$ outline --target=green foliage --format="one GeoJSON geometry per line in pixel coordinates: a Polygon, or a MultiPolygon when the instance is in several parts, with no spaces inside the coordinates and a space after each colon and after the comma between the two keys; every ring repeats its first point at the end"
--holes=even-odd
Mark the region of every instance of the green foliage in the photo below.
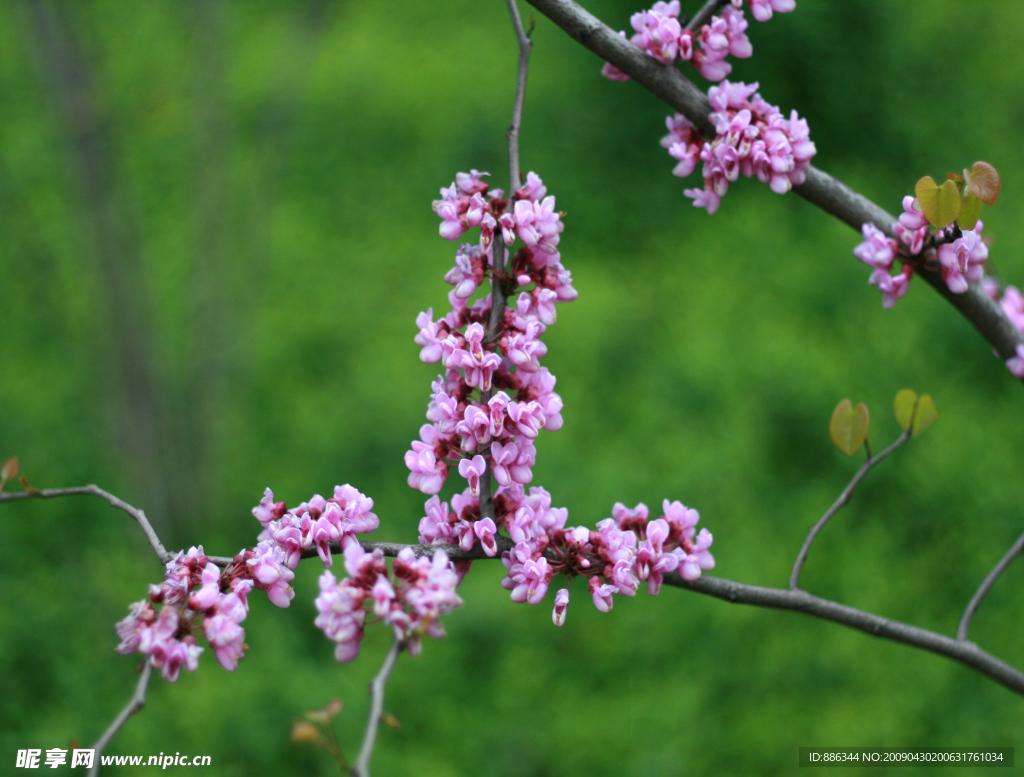
{"type": "MultiPolygon", "coordinates": [[[[414,539],[424,497],[406,487],[402,456],[421,424],[435,368],[416,361],[415,314],[444,307],[454,246],[440,239],[429,203],[460,169],[490,169],[502,188],[516,54],[503,3],[155,3],[70,3],[101,116],[110,195],[100,215],[82,180],[28,5],[0,4],[0,311],[0,461],[18,455],[21,471],[38,489],[95,482],[148,511],[169,548],[202,542],[209,553],[229,555],[254,542],[258,527],[249,512],[267,485],[291,504],[348,481],[375,498],[382,540],[414,539]],[[119,358],[129,334],[146,345],[157,433],[130,426],[132,362],[119,358]],[[103,245],[123,248],[137,326],[121,327],[103,245]]],[[[692,209],[659,141],[669,109],[637,86],[601,80],[599,60],[538,17],[522,141],[524,169],[538,170],[567,215],[561,248],[581,298],[560,308],[546,358],[566,404],[564,429],[540,436],[535,477],[579,525],[608,517],[612,503],[682,499],[715,535],[716,575],[783,587],[801,539],[850,478],[850,461],[832,450],[821,423],[844,393],[883,408],[899,385],[925,386],[943,407],[943,423],[872,472],[819,539],[801,581],[809,592],[952,634],[964,603],[1024,525],[1019,385],[964,319],[922,283],[888,312],[851,253],[859,235],[791,194],[780,198],[755,181],[737,181],[716,216],[692,209]]],[[[1021,699],[955,663],[795,614],[741,608],[673,589],[619,601],[607,616],[594,612],[584,586],[574,585],[566,626],[552,628],[549,608],[510,604],[499,564],[477,563],[459,592],[466,602],[419,658],[400,658],[385,704],[403,726],[381,731],[374,773],[433,775],[654,775],[791,774],[799,745],[1013,744],[1019,734],[1021,699]]],[[[759,81],[766,100],[808,116],[819,165],[895,213],[919,172],[986,157],[1003,171],[1007,195],[986,221],[995,268],[1008,282],[1024,282],[1020,61],[1024,14],[1016,2],[810,2],[749,29],[755,57],[736,63],[735,80],[759,81]],[[933,44],[951,36],[987,44],[952,66],[933,44]]],[[[132,693],[136,660],[114,654],[114,624],[162,573],[132,521],[91,496],[0,505],[0,573],[7,603],[0,611],[0,749],[63,747],[71,737],[92,743],[132,693]]],[[[313,623],[318,567],[300,566],[292,608],[282,612],[257,595],[246,626],[249,654],[230,675],[208,655],[174,687],[155,680],[146,707],[113,742],[111,753],[210,753],[215,775],[338,774],[330,755],[289,739],[291,721],[340,697],[347,703],[332,723],[345,757],[357,755],[368,703],[366,687],[389,646],[378,627],[355,663],[341,667],[313,623]]],[[[1019,666],[1022,567],[1011,567],[979,610],[970,638],[1019,666]]],[[[642,4],[596,0],[589,9],[618,30],[642,4]]],[[[875,418],[882,439],[899,433],[892,420],[875,418]]]]}

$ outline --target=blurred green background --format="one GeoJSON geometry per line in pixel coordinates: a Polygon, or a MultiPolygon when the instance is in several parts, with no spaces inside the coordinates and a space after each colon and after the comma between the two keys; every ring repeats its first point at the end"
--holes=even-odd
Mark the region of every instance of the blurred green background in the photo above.
{"type": "MultiPolygon", "coordinates": [[[[169,549],[202,542],[209,553],[229,555],[254,542],[258,526],[249,513],[267,485],[291,505],[348,481],[375,499],[382,540],[414,541],[424,497],[408,488],[402,457],[421,425],[435,368],[417,361],[415,315],[445,305],[454,246],[439,238],[430,202],[458,170],[491,169],[502,186],[516,51],[503,2],[122,2],[10,2],[0,4],[0,458],[20,455],[22,472],[39,489],[95,482],[148,511],[169,549]]],[[[934,396],[941,416],[934,427],[873,472],[814,547],[801,582],[810,592],[951,635],[974,588],[1024,528],[1022,389],[974,331],[922,281],[890,312],[851,253],[858,235],[800,199],[741,179],[712,218],[692,207],[660,146],[667,108],[636,85],[603,81],[598,59],[538,17],[522,140],[523,169],[538,171],[566,214],[561,250],[581,296],[559,310],[546,359],[566,404],[564,429],[541,435],[535,476],[577,525],[607,518],[614,501],[658,507],[665,496],[698,508],[714,536],[717,576],[782,587],[802,538],[858,467],[829,442],[829,413],[843,396],[869,404],[876,450],[898,435],[890,402],[904,385],[934,396]]],[[[402,729],[383,731],[373,763],[376,775],[795,775],[798,746],[1018,746],[1023,700],[957,663],[803,616],[736,606],[674,589],[617,601],[611,614],[597,614],[579,585],[564,628],[552,628],[549,609],[509,603],[499,563],[479,563],[460,590],[466,605],[445,620],[450,636],[399,662],[386,698],[402,729]]],[[[995,273],[1010,283],[1024,283],[1024,6],[1006,0],[800,1],[796,12],[750,27],[755,57],[735,64],[734,78],[759,81],[765,99],[808,117],[819,165],[895,213],[917,179],[988,159],[1002,172],[1002,199],[984,215],[995,273]]],[[[114,654],[114,624],[163,572],[128,517],[86,497],[0,506],[0,742],[4,764],[21,748],[91,744],[130,697],[137,659],[114,654]]],[[[303,564],[288,611],[254,595],[244,662],[230,675],[209,654],[174,686],[155,680],[144,713],[129,722],[107,752],[211,754],[214,775],[338,773],[325,753],[287,741],[292,719],[339,696],[347,703],[336,725],[345,753],[356,756],[368,705],[365,688],[388,646],[382,628],[371,629],[357,662],[340,666],[313,621],[318,563],[303,564]]],[[[984,601],[970,636],[1001,658],[1024,666],[1020,619],[1024,563],[1017,562],[984,601]]],[[[587,7],[616,29],[625,28],[637,2],[592,0],[587,7]]]]}

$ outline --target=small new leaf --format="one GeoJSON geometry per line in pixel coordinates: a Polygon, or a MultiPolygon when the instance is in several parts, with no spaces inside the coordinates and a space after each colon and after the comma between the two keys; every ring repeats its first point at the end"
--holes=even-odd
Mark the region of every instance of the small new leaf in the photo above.
{"type": "Polygon", "coordinates": [[[381,722],[386,726],[394,730],[401,728],[401,722],[392,713],[384,712],[381,716],[381,722]]]}
{"type": "Polygon", "coordinates": [[[323,744],[323,737],[319,729],[311,723],[301,720],[295,720],[290,733],[290,741],[300,743],[308,743],[323,744]]]}
{"type": "Polygon", "coordinates": [[[30,494],[37,495],[42,493],[37,489],[28,483],[26,477],[22,476],[19,479],[19,481],[22,485],[25,491],[30,494]]]}
{"type": "Polygon", "coordinates": [[[861,402],[855,408],[848,398],[839,402],[833,412],[829,425],[831,439],[838,448],[848,456],[852,456],[864,444],[870,421],[867,407],[861,402]]]}
{"type": "Polygon", "coordinates": [[[960,228],[965,231],[974,229],[980,216],[982,203],[972,192],[968,191],[964,195],[960,214],[957,219],[957,223],[960,228]]]}
{"type": "Polygon", "coordinates": [[[972,167],[971,171],[964,170],[964,178],[966,185],[966,189],[982,202],[989,205],[994,205],[999,194],[1001,186],[999,174],[991,164],[978,160],[972,167]]]}
{"type": "Polygon", "coordinates": [[[938,414],[934,401],[928,394],[919,396],[912,389],[902,389],[897,394],[894,401],[894,412],[897,422],[904,431],[910,429],[913,423],[912,436],[917,436],[929,428],[937,418],[938,414]]]}
{"type": "Polygon", "coordinates": [[[901,429],[907,431],[910,426],[918,399],[917,393],[908,387],[899,391],[895,396],[893,409],[896,420],[901,429]]]}
{"type": "Polygon", "coordinates": [[[956,184],[951,180],[944,181],[939,187],[930,176],[923,176],[915,186],[915,194],[923,212],[933,226],[941,229],[956,220],[960,212],[961,206],[961,198],[956,184]]]}
{"type": "Polygon", "coordinates": [[[332,718],[339,714],[342,709],[344,703],[339,699],[334,699],[322,710],[307,711],[304,715],[310,722],[327,725],[332,718]]]}
{"type": "Polygon", "coordinates": [[[929,395],[925,394],[920,397],[914,417],[912,436],[916,436],[927,430],[935,421],[938,415],[934,401],[929,395]]]}
{"type": "Polygon", "coordinates": [[[6,483],[17,476],[19,463],[18,457],[15,456],[8,459],[0,469],[0,492],[6,483]]]}

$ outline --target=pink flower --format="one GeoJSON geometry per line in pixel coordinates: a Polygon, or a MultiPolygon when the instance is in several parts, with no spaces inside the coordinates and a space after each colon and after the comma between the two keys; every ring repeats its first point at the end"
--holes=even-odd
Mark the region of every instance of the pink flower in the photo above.
{"type": "Polygon", "coordinates": [[[433,496],[425,503],[426,515],[419,523],[419,542],[427,544],[439,543],[446,544],[452,543],[451,526],[448,520],[449,512],[447,503],[441,502],[437,496],[433,496]]]}
{"type": "Polygon", "coordinates": [[[542,557],[535,560],[531,559],[524,562],[512,578],[515,584],[511,594],[511,600],[519,603],[526,602],[537,605],[545,596],[552,574],[546,559],[542,557]]]}
{"type": "Polygon", "coordinates": [[[773,11],[780,13],[785,13],[790,12],[794,9],[796,4],[795,0],[747,0],[751,7],[751,12],[755,19],[761,22],[767,21],[772,17],[773,11]]]}
{"type": "Polygon", "coordinates": [[[553,613],[552,614],[552,619],[555,626],[562,626],[565,622],[567,607],[569,603],[569,590],[565,588],[558,590],[555,596],[553,613]]]}
{"type": "Polygon", "coordinates": [[[684,190],[684,195],[694,200],[693,207],[705,208],[710,216],[717,211],[720,204],[721,197],[712,190],[706,187],[705,189],[688,189],[684,190]]]}
{"type": "Polygon", "coordinates": [[[891,266],[897,249],[895,241],[887,237],[873,223],[866,223],[861,227],[864,241],[856,247],[853,251],[855,257],[877,269],[888,270],[891,266]]]}
{"type": "Polygon", "coordinates": [[[894,276],[890,276],[886,270],[878,269],[873,272],[869,279],[869,284],[878,286],[883,295],[883,309],[891,309],[898,299],[902,298],[907,293],[913,270],[912,266],[905,265],[902,272],[894,276]]]}
{"type": "Polygon", "coordinates": [[[675,58],[678,52],[678,42],[682,29],[676,17],[664,15],[654,11],[645,11],[634,14],[631,18],[631,24],[638,34],[633,37],[632,42],[663,64],[671,63],[675,58]]]}
{"type": "Polygon", "coordinates": [[[244,629],[235,621],[226,615],[218,614],[214,616],[205,618],[203,625],[205,636],[214,648],[218,662],[228,671],[234,671],[237,667],[238,660],[244,656],[246,646],[244,642],[244,629]]]}
{"type": "Polygon", "coordinates": [[[515,191],[515,195],[520,199],[529,200],[535,202],[540,201],[546,195],[547,190],[542,181],[534,172],[530,171],[527,175],[527,181],[525,185],[515,191]]]}
{"type": "Polygon", "coordinates": [[[447,466],[442,462],[436,460],[433,450],[425,444],[414,441],[412,445],[412,450],[405,453],[405,462],[410,471],[408,478],[408,484],[413,488],[419,489],[424,493],[430,495],[439,493],[447,476],[447,466]]]}
{"type": "Polygon", "coordinates": [[[1000,305],[1004,312],[1016,328],[1024,334],[1024,295],[1015,287],[1011,285],[1006,287],[1002,297],[999,301],[1000,305]]]}
{"type": "Polygon", "coordinates": [[[591,577],[588,581],[588,586],[591,593],[593,603],[600,612],[607,612],[611,610],[613,606],[612,596],[616,592],[616,588],[609,584],[602,584],[599,578],[595,577],[591,577]]]}
{"type": "Polygon", "coordinates": [[[153,624],[156,619],[156,613],[148,600],[142,600],[129,606],[130,611],[128,616],[116,624],[117,633],[122,642],[114,649],[119,653],[127,655],[138,650],[142,637],[142,632],[153,624]]]}
{"type": "Polygon", "coordinates": [[[480,479],[486,471],[486,462],[482,456],[478,455],[471,460],[463,459],[459,464],[459,472],[462,477],[466,478],[469,482],[471,494],[474,496],[479,496],[479,483],[480,479]]]}
{"type": "Polygon", "coordinates": [[[1018,344],[1015,349],[1017,354],[1006,361],[1006,366],[1013,375],[1019,378],[1024,378],[1024,345],[1018,344]]]}
{"type": "Polygon", "coordinates": [[[220,581],[221,571],[213,562],[207,564],[202,573],[202,587],[190,596],[188,602],[189,608],[198,611],[207,610],[215,604],[220,594],[220,581]]]}
{"type": "Polygon", "coordinates": [[[973,231],[965,231],[960,238],[940,246],[937,251],[937,257],[941,264],[943,277],[951,291],[961,294],[967,290],[969,282],[980,282],[983,276],[982,264],[988,259],[988,248],[979,237],[984,224],[979,221],[973,231]]]}
{"type": "Polygon", "coordinates": [[[497,546],[495,536],[497,529],[494,522],[491,518],[485,518],[474,523],[473,528],[476,535],[480,540],[485,552],[487,556],[492,557],[497,554],[497,546]]]}

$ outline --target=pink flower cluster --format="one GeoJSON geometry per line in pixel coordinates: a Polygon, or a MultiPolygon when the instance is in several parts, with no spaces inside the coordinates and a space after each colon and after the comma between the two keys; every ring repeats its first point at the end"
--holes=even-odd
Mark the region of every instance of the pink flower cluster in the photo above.
{"type": "MultiPolygon", "coordinates": [[[[742,0],[733,0],[694,37],[692,30],[683,28],[679,20],[680,6],[679,1],[657,2],[651,9],[632,15],[631,21],[634,31],[631,42],[662,63],[671,63],[677,58],[690,61],[705,78],[722,83],[709,89],[708,95],[714,111],[709,117],[716,130],[716,138],[710,142],[680,113],[665,119],[670,132],[660,142],[678,162],[672,173],[679,177],[687,177],[695,170],[698,160],[703,161],[704,189],[687,189],[683,193],[694,200],[694,206],[704,208],[712,215],[717,210],[730,182],[737,180],[740,173],[748,177],[755,176],[781,195],[804,181],[810,160],[817,153],[805,120],[800,119],[794,110],[787,120],[778,108],[767,103],[756,92],[758,84],[748,85],[723,81],[733,68],[725,59],[729,54],[742,58],[751,57],[752,48],[745,32],[748,26],[742,10],[742,0]]],[[[795,8],[795,0],[747,0],[756,19],[765,22],[776,12],[789,12],[795,8]]],[[[630,78],[607,62],[602,72],[610,80],[626,81],[630,78]]]]}
{"type": "MultiPolygon", "coordinates": [[[[556,319],[554,303],[576,299],[570,277],[553,252],[562,223],[545,220],[555,211],[552,197],[540,202],[547,192],[539,178],[530,172],[525,186],[515,192],[511,210],[498,191],[486,199],[480,173],[461,174],[433,207],[442,219],[441,235],[454,240],[469,226],[481,226],[481,243],[459,247],[455,267],[444,279],[456,288],[448,295],[454,310],[435,323],[432,310],[418,316],[420,357],[426,364],[441,361],[447,371],[433,383],[426,424],[406,457],[410,486],[431,495],[419,526],[420,542],[436,545],[458,545],[468,552],[478,541],[488,557],[499,554],[499,537],[514,546],[500,556],[508,572],[502,583],[515,602],[542,602],[554,574],[587,576],[594,604],[603,611],[610,609],[613,593],[634,594],[643,580],[655,595],[665,573],[677,569],[690,581],[714,565],[709,531],[696,532],[697,512],[665,500],[665,516],[648,524],[648,509],[642,505],[631,511],[619,504],[597,530],[566,528],[568,510],[553,507],[550,494],[542,487],[530,486],[536,455],[534,441],[542,429],[560,429],[562,401],[554,392],[555,378],[538,363],[547,350],[539,338],[556,319]],[[467,303],[488,274],[509,293],[531,284],[506,310],[493,331],[488,331],[493,294],[467,303]],[[505,273],[496,273],[492,264],[494,225],[501,225],[503,242],[510,245],[517,236],[524,242],[505,273]],[[454,464],[469,487],[451,498],[451,508],[437,496],[454,464]],[[480,484],[487,472],[493,477],[492,514],[482,513],[480,484]],[[524,233],[523,214],[539,213],[546,228],[524,233]]],[[[570,596],[567,588],[556,593],[553,621],[562,625],[570,596]]],[[[459,574],[465,574],[471,562],[456,563],[459,574]]]]}
{"type": "Polygon", "coordinates": [[[374,531],[380,523],[372,511],[373,501],[349,485],[335,487],[334,496],[328,500],[318,495],[289,511],[284,502],[275,502],[270,488],[253,512],[263,528],[255,547],[241,551],[222,570],[205,555],[201,545],[179,553],[167,563],[164,583],[150,586],[149,601],[163,606],[158,614],[146,599],[131,605],[129,616],[116,625],[121,641],[116,650],[124,654],[141,651],[169,682],[176,681],[183,666],[194,672],[203,649],[193,635],[201,628],[223,668],[233,672],[246,649],[242,624],[248,613],[248,594],[254,587],[266,591],[269,599],[278,607],[288,607],[295,593],[289,584],[294,578],[294,572],[305,551],[315,547],[326,567],[331,567],[333,547],[359,547],[354,535],[374,531]]]}
{"type": "Polygon", "coordinates": [[[410,548],[403,549],[393,563],[393,576],[389,579],[382,551],[378,549],[369,554],[355,541],[345,547],[345,568],[350,577],[338,582],[330,571],[325,571],[319,581],[320,593],[315,602],[318,614],[314,624],[336,643],[335,656],[339,662],[350,661],[358,655],[368,612],[392,627],[397,639],[406,640],[406,648],[411,655],[418,655],[421,651],[421,635],[426,634],[437,639],[446,635],[439,619],[463,603],[455,590],[461,578],[452,566],[443,550],[436,550],[432,559],[416,557],[410,548]]]}
{"type": "Polygon", "coordinates": [[[863,242],[853,249],[854,256],[874,268],[868,283],[878,286],[883,294],[883,308],[891,308],[897,300],[906,294],[914,270],[911,264],[905,264],[901,273],[891,277],[889,273],[897,254],[909,259],[920,257],[927,260],[933,257],[938,261],[943,277],[951,291],[958,294],[966,291],[969,283],[981,282],[983,278],[983,264],[988,258],[988,248],[980,237],[984,224],[979,220],[973,230],[960,232],[957,238],[949,240],[957,232],[950,232],[955,226],[937,230],[930,235],[930,226],[915,197],[908,195],[902,201],[904,211],[892,228],[898,239],[889,238],[872,223],[862,225],[863,242]],[[936,249],[925,248],[926,240],[943,241],[936,249]]]}
{"type": "Polygon", "coordinates": [[[704,189],[685,189],[685,195],[693,199],[695,207],[704,207],[711,215],[717,210],[730,182],[737,180],[741,173],[748,178],[754,176],[780,194],[803,182],[816,149],[809,137],[808,124],[793,111],[789,119],[784,118],[778,108],[767,103],[757,92],[758,83],[750,84],[724,82],[709,89],[709,96],[714,111],[709,117],[716,127],[716,138],[708,143],[684,116],[677,114],[665,120],[670,132],[660,142],[678,162],[672,174],[685,178],[695,170],[698,160],[703,161],[704,189]]]}
{"type": "MultiPolygon", "coordinates": [[[[481,241],[458,247],[454,267],[444,278],[455,287],[448,296],[453,310],[435,323],[432,309],[418,315],[420,358],[426,363],[440,362],[446,371],[434,381],[426,418],[433,423],[424,425],[405,458],[409,470],[408,485],[430,495],[439,493],[453,465],[469,483],[465,500],[478,499],[480,479],[488,467],[501,488],[530,483],[535,455],[534,441],[542,429],[557,430],[562,424],[560,396],[554,392],[555,378],[538,362],[548,351],[540,338],[557,319],[556,304],[576,299],[570,273],[562,266],[557,246],[563,226],[554,202],[540,178],[531,172],[508,203],[500,190],[488,193],[488,185],[481,180],[486,173],[460,173],[433,208],[442,220],[441,235],[454,241],[470,226],[481,226],[481,241]],[[524,245],[510,257],[507,269],[492,282],[504,284],[512,298],[493,331],[489,331],[492,295],[468,302],[493,269],[494,237],[498,228],[503,245],[512,246],[518,238],[524,245]]],[[[462,531],[460,540],[465,547],[493,535],[494,528],[483,525],[462,531]]]]}
{"type": "MultiPolygon", "coordinates": [[[[742,0],[734,0],[724,8],[720,16],[715,16],[695,35],[693,31],[683,26],[679,19],[680,9],[679,0],[669,2],[656,2],[650,10],[638,12],[631,17],[630,22],[635,32],[630,39],[632,43],[663,64],[669,64],[678,59],[691,62],[701,75],[711,81],[720,81],[731,73],[732,66],[726,59],[730,54],[738,58],[749,58],[752,54],[752,46],[746,34],[748,23],[744,15],[742,0]]],[[[753,15],[759,21],[768,21],[774,12],[789,12],[795,8],[795,0],[747,0],[753,15]]],[[[627,81],[631,79],[611,64],[606,62],[601,73],[610,80],[627,81]]]]}
{"type": "Polygon", "coordinates": [[[207,558],[201,546],[191,548],[188,553],[180,552],[167,564],[164,584],[150,586],[150,601],[142,600],[131,605],[129,615],[116,625],[121,641],[116,650],[124,655],[138,651],[148,656],[151,664],[170,682],[176,682],[183,667],[194,672],[204,648],[198,645],[194,633],[201,628],[222,666],[232,672],[246,649],[242,624],[248,613],[248,593],[253,587],[253,581],[242,576],[237,565],[231,565],[223,572],[207,558]],[[163,605],[158,614],[151,603],[163,605]]]}
{"type": "Polygon", "coordinates": [[[280,607],[287,607],[294,594],[289,584],[294,577],[294,571],[306,550],[314,547],[327,569],[333,565],[332,545],[343,549],[353,542],[356,534],[373,532],[379,527],[379,520],[372,510],[374,501],[348,484],[335,487],[333,498],[325,499],[318,494],[289,511],[284,502],[274,502],[272,491],[268,487],[259,505],[252,512],[263,528],[256,547],[244,553],[244,560],[257,587],[266,590],[270,601],[280,607]]]}
{"type": "MultiPolygon", "coordinates": [[[[512,601],[536,604],[543,600],[553,576],[561,574],[569,581],[577,575],[587,578],[592,601],[598,610],[605,613],[613,607],[613,594],[635,595],[641,582],[646,582],[649,595],[658,595],[665,574],[677,570],[684,579],[693,581],[715,566],[710,549],[713,537],[706,529],[696,532],[699,514],[677,502],[663,501],[664,515],[650,522],[648,508],[641,503],[631,510],[616,502],[611,517],[600,522],[594,531],[583,527],[565,527],[566,511],[551,511],[549,496],[541,489],[532,489],[528,504],[518,510],[510,523],[509,532],[516,545],[501,556],[507,572],[501,586],[511,591],[512,601]]],[[[557,627],[564,623],[570,593],[566,586],[556,593],[552,619],[557,627]]]]}

